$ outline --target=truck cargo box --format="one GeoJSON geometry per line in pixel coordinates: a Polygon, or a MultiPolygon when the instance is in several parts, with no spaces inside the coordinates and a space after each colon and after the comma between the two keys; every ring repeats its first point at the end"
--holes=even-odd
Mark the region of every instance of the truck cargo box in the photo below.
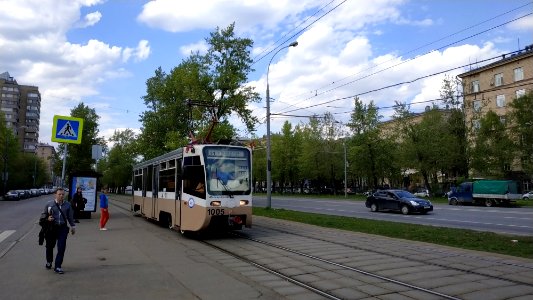
{"type": "Polygon", "coordinates": [[[515,181],[507,180],[480,180],[473,183],[473,194],[492,194],[497,195],[514,194],[518,194],[517,184],[515,181]]]}

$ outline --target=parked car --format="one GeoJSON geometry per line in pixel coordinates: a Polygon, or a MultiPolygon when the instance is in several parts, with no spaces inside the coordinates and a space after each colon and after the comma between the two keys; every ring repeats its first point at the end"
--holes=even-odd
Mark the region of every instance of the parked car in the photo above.
{"type": "Polygon", "coordinates": [[[417,197],[429,197],[429,190],[427,189],[419,189],[412,194],[416,196],[417,197]]]}
{"type": "Polygon", "coordinates": [[[31,197],[37,197],[41,195],[40,191],[37,189],[30,189],[31,197]]]}
{"type": "Polygon", "coordinates": [[[529,191],[522,195],[522,199],[525,200],[532,200],[533,198],[533,191],[529,191]]]}
{"type": "Polygon", "coordinates": [[[416,212],[423,214],[433,210],[433,205],[429,200],[418,198],[412,193],[402,190],[387,189],[389,190],[380,190],[369,196],[367,198],[365,203],[366,207],[370,208],[373,213],[382,210],[392,210],[401,211],[405,215],[416,212]]]}
{"type": "Polygon", "coordinates": [[[30,193],[29,190],[17,190],[17,191],[19,194],[19,198],[22,199],[26,199],[30,197],[30,193]]]}
{"type": "Polygon", "coordinates": [[[4,196],[4,200],[20,200],[20,194],[15,190],[9,190],[4,196]]]}

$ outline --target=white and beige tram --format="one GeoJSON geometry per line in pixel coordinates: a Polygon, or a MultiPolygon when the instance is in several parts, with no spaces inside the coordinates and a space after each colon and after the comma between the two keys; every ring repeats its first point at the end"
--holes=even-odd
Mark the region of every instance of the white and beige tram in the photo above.
{"type": "Polygon", "coordinates": [[[251,152],[249,148],[238,146],[210,144],[190,145],[138,164],[133,167],[133,191],[132,210],[137,213],[149,219],[159,221],[162,225],[178,229],[183,233],[202,231],[210,228],[227,230],[242,229],[242,225],[248,228],[252,226],[251,152]]]}

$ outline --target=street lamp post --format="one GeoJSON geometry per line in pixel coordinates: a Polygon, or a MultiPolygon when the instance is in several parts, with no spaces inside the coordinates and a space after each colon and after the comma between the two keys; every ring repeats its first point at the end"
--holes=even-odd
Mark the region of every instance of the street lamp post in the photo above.
{"type": "Polygon", "coordinates": [[[346,142],[344,138],[343,142],[344,150],[344,184],[345,198],[347,198],[347,159],[346,142]]]}
{"type": "Polygon", "coordinates": [[[298,42],[293,42],[287,46],[281,48],[276,51],[273,55],[269,62],[267,69],[267,78],[266,101],[266,107],[267,113],[266,111],[267,131],[267,203],[266,207],[269,208],[271,207],[271,145],[270,122],[270,105],[269,82],[269,71],[270,65],[273,59],[277,53],[284,49],[291,47],[296,47],[298,44],[298,42]]]}

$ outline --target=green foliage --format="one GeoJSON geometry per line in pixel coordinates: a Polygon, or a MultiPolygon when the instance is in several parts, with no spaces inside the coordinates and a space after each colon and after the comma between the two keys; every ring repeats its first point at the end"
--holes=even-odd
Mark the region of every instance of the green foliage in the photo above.
{"type": "Polygon", "coordinates": [[[112,189],[124,187],[131,184],[133,165],[137,162],[135,159],[137,153],[135,135],[131,129],[127,129],[123,131],[115,131],[113,136],[108,140],[114,144],[106,157],[99,163],[98,168],[99,170],[103,170],[102,184],[112,189]]]}
{"type": "Polygon", "coordinates": [[[497,177],[505,177],[507,168],[511,165],[515,156],[515,146],[513,140],[509,137],[506,126],[495,112],[489,111],[480,120],[480,128],[475,132],[474,141],[474,145],[471,152],[471,168],[475,171],[477,175],[497,177]]]}
{"type": "Polygon", "coordinates": [[[533,129],[532,131],[533,123],[533,92],[530,92],[510,103],[512,109],[509,115],[510,121],[514,127],[512,131],[514,140],[517,141],[516,146],[519,153],[521,164],[526,173],[533,177],[533,129]]]}
{"type": "Polygon", "coordinates": [[[224,29],[216,29],[206,40],[209,48],[206,54],[193,53],[167,74],[159,68],[155,71],[155,76],[147,80],[147,93],[143,98],[148,109],[141,114],[142,132],[138,139],[142,156],[146,159],[168,152],[178,147],[185,146],[188,141],[189,131],[194,131],[200,140],[206,137],[213,119],[219,123],[212,132],[212,140],[229,139],[236,135],[236,130],[228,121],[228,117],[233,114],[240,118],[251,132],[258,120],[252,116],[252,112],[247,105],[251,102],[260,102],[260,97],[252,87],[247,86],[248,73],[253,71],[251,64],[250,52],[253,42],[249,39],[235,37],[234,23],[224,29]]]}

